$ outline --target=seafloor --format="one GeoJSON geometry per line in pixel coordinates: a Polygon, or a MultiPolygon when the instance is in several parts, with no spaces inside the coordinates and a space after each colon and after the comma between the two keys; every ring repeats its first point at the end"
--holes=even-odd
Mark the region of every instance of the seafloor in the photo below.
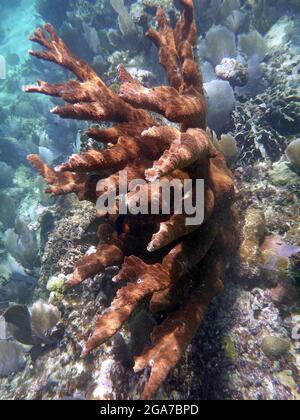
{"type": "MultiPolygon", "coordinates": [[[[118,268],[113,267],[87,281],[76,290],[63,294],[62,287],[77,260],[97,244],[95,205],[79,201],[72,195],[55,199],[45,196],[43,183],[26,162],[26,154],[37,153],[53,166],[73,153],[91,146],[91,141],[83,133],[87,123],[60,120],[47,112],[53,105],[50,100],[22,93],[21,86],[41,78],[53,82],[60,80],[62,73],[25,55],[30,43],[25,38],[42,21],[51,21],[74,52],[90,62],[109,84],[117,84],[116,67],[123,62],[133,75],[149,86],[161,84],[163,73],[154,60],[156,52],[143,37],[146,28],[153,23],[154,5],[160,4],[174,18],[177,13],[169,0],[141,0],[124,2],[129,11],[130,27],[134,26],[139,42],[133,45],[109,0],[72,0],[62,1],[40,0],[14,0],[0,10],[0,54],[6,59],[7,75],[0,85],[0,311],[18,304],[29,306],[40,299],[58,308],[61,318],[56,325],[56,339],[50,342],[46,333],[42,345],[26,346],[18,344],[2,318],[0,325],[0,399],[137,399],[145,379],[144,375],[132,373],[133,358],[148,344],[155,320],[144,305],[118,334],[86,359],[80,358],[83,343],[91,333],[97,315],[109,306],[117,290],[110,280],[118,268]],[[15,357],[7,358],[4,343],[14,345],[15,357]]],[[[299,212],[300,156],[299,68],[300,64],[300,1],[275,1],[205,0],[197,2],[197,21],[199,28],[199,60],[203,72],[208,105],[208,124],[219,136],[227,135],[235,139],[237,148],[230,159],[238,194],[237,205],[240,225],[241,251],[228,269],[224,293],[213,301],[204,322],[181,361],[158,392],[157,398],[177,400],[300,400],[300,253],[300,216],[299,212]],[[216,86],[215,66],[220,64],[223,58],[235,58],[249,75],[242,87],[236,79],[216,86]],[[296,142],[293,154],[285,152],[289,145],[296,142]]]]}

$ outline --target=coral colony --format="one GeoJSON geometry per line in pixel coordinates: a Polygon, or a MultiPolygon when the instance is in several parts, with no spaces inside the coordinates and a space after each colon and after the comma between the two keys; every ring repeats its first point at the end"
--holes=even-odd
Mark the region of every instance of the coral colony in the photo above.
{"type": "MultiPolygon", "coordinates": [[[[116,123],[113,127],[105,129],[92,128],[87,131],[88,136],[109,146],[103,150],[92,150],[71,156],[68,161],[53,169],[34,154],[28,157],[48,184],[48,192],[55,195],[76,193],[79,199],[97,202],[104,195],[109,195],[109,187],[119,189],[120,171],[126,171],[128,184],[137,178],[146,181],[140,186],[151,201],[151,190],[156,181],[192,181],[190,192],[195,199],[195,180],[204,180],[204,218],[197,224],[187,224],[188,213],[172,211],[168,214],[119,214],[117,205],[113,215],[98,204],[98,216],[104,218],[99,230],[99,244],[95,253],[84,256],[77,264],[73,274],[65,286],[66,290],[76,287],[86,279],[104,271],[106,267],[120,265],[120,270],[113,280],[122,284],[110,307],[97,318],[94,332],[85,344],[82,353],[83,358],[118,332],[140,304],[147,302],[152,313],[164,310],[168,315],[152,332],[152,343],[135,359],[134,370],[138,372],[146,369],[149,374],[140,398],[147,399],[153,397],[164,380],[180,359],[200,325],[211,301],[223,288],[223,279],[229,259],[237,250],[236,224],[234,211],[235,191],[231,174],[226,165],[223,155],[214,147],[210,136],[206,131],[206,111],[201,74],[193,52],[196,41],[196,27],[192,0],[181,0],[182,13],[175,29],[171,27],[163,10],[159,7],[156,14],[158,30],[149,29],[148,36],[158,48],[159,61],[166,71],[170,86],[162,86],[149,89],[131,77],[124,67],[119,68],[120,89],[118,94],[111,90],[88,64],[72,54],[50,24],[36,30],[30,40],[44,47],[44,51],[30,51],[31,55],[57,64],[72,72],[78,79],[52,85],[40,80],[37,86],[25,86],[24,91],[41,93],[63,99],[68,105],[55,107],[51,112],[63,118],[116,123]],[[187,273],[196,266],[199,274],[192,285],[185,280],[187,273]],[[158,122],[157,113],[174,124],[158,122]]],[[[134,192],[130,191],[126,197],[127,206],[131,205],[134,192]]],[[[156,197],[161,209],[163,200],[158,187],[156,197]]]]}

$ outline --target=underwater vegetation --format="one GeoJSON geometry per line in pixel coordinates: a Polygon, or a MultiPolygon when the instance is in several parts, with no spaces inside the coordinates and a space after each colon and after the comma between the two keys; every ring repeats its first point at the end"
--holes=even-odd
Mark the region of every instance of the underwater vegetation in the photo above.
{"type": "Polygon", "coordinates": [[[29,348],[24,346],[36,346],[44,344],[48,344],[56,342],[58,338],[58,334],[54,329],[59,322],[61,316],[58,309],[54,306],[46,303],[40,300],[36,302],[29,308],[24,305],[12,305],[5,311],[0,319],[0,377],[6,377],[23,369],[26,363],[25,357],[25,353],[29,348]],[[7,339],[10,335],[15,338],[15,342],[8,341],[7,339]]]}
{"type": "MultiPolygon", "coordinates": [[[[32,55],[44,60],[53,62],[71,71],[79,79],[52,85],[39,80],[38,86],[25,86],[25,92],[36,92],[64,99],[69,105],[55,107],[52,112],[62,117],[98,121],[115,121],[118,125],[104,130],[93,128],[88,131],[89,136],[103,143],[114,143],[106,150],[92,150],[71,156],[67,163],[62,164],[53,171],[37,154],[27,157],[48,183],[47,192],[57,195],[75,192],[80,200],[89,200],[93,202],[107,193],[105,185],[118,185],[120,169],[125,170],[130,179],[141,178],[148,181],[145,187],[147,196],[156,180],[190,179],[205,178],[205,204],[204,223],[188,226],[186,222],[187,214],[125,216],[121,233],[115,230],[116,216],[105,215],[106,220],[100,227],[100,242],[96,250],[79,261],[72,276],[65,284],[65,289],[77,286],[86,279],[103,271],[109,266],[120,265],[120,272],[112,281],[128,283],[119,289],[111,305],[97,321],[92,335],[85,344],[82,353],[83,357],[116,334],[141,302],[148,299],[151,312],[167,310],[169,315],[152,333],[152,343],[135,361],[134,371],[150,369],[150,375],[141,396],[145,399],[151,398],[184,352],[200,324],[211,300],[223,290],[222,280],[229,258],[237,251],[238,239],[235,230],[235,216],[232,208],[235,198],[233,181],[222,154],[213,145],[209,134],[205,130],[205,105],[201,74],[193,56],[193,48],[196,38],[196,29],[192,0],[181,0],[183,10],[175,30],[171,28],[165,14],[160,7],[157,11],[158,31],[150,28],[148,35],[158,48],[160,62],[166,70],[170,86],[147,89],[121,66],[119,73],[121,84],[119,94],[109,89],[89,65],[73,55],[56,33],[50,23],[45,25],[44,32],[38,28],[30,39],[44,47],[45,51],[31,51],[32,55]],[[201,281],[190,289],[185,301],[178,300],[184,275],[195,266],[199,268],[201,281]],[[181,124],[181,130],[171,126],[160,125],[148,111],[160,114],[169,120],[181,124]]],[[[101,208],[97,208],[100,217],[101,208]]]]}
{"type": "Polygon", "coordinates": [[[49,335],[60,320],[60,314],[57,308],[42,301],[36,301],[30,309],[23,305],[15,305],[11,306],[3,313],[3,317],[5,320],[9,330],[17,341],[25,345],[36,345],[44,343],[50,343],[54,340],[55,341],[54,337],[49,335]]]}
{"type": "Polygon", "coordinates": [[[20,370],[24,367],[26,362],[24,356],[20,347],[16,343],[4,341],[0,340],[0,377],[7,376],[20,370]]]}

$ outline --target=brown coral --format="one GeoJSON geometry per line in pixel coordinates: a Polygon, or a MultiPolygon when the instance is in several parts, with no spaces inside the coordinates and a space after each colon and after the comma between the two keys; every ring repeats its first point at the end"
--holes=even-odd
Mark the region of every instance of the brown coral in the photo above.
{"type": "MultiPolygon", "coordinates": [[[[147,35],[159,49],[159,60],[166,70],[170,86],[147,89],[132,78],[122,66],[119,71],[121,86],[119,94],[109,89],[89,65],[73,55],[48,23],[44,30],[37,29],[31,40],[45,47],[44,51],[30,51],[33,56],[58,64],[74,73],[78,80],[54,85],[39,81],[37,86],[24,87],[25,92],[37,92],[62,98],[69,104],[54,108],[52,112],[64,118],[86,119],[98,122],[111,121],[118,125],[107,129],[89,129],[88,135],[100,142],[113,145],[102,151],[92,150],[70,157],[69,161],[54,169],[50,168],[36,156],[28,157],[49,185],[48,192],[55,194],[76,193],[79,198],[96,202],[98,198],[108,197],[110,186],[118,187],[121,169],[128,173],[128,182],[137,178],[145,181],[140,187],[151,201],[151,191],[159,180],[178,181],[203,179],[205,184],[203,221],[194,227],[186,224],[186,214],[177,214],[171,206],[169,215],[162,212],[163,200],[160,189],[156,190],[159,214],[129,214],[124,217],[121,232],[114,230],[114,224],[118,219],[119,205],[114,206],[115,214],[107,214],[98,206],[98,215],[107,219],[100,229],[101,241],[95,253],[84,257],[79,262],[66,288],[72,287],[112,265],[119,265],[121,269],[114,282],[125,281],[126,285],[120,288],[110,307],[97,320],[93,334],[84,346],[83,357],[115,334],[142,302],[148,302],[151,311],[165,311],[167,316],[152,332],[152,345],[135,361],[135,370],[139,371],[149,367],[150,374],[141,398],[151,398],[180,358],[200,325],[211,301],[223,288],[222,280],[230,257],[237,249],[236,223],[232,207],[235,197],[232,177],[220,152],[215,149],[205,129],[205,104],[201,74],[192,52],[197,37],[192,0],[181,0],[182,13],[176,28],[172,29],[162,9],[157,10],[158,30],[151,29],[147,35]],[[159,124],[149,111],[160,114],[181,126],[181,130],[159,124]],[[184,283],[185,275],[196,266],[200,275],[192,285],[184,283]],[[183,302],[180,291],[187,288],[183,302]]],[[[129,208],[135,195],[130,191],[126,196],[129,208]]],[[[195,198],[194,185],[190,194],[195,198]]]]}

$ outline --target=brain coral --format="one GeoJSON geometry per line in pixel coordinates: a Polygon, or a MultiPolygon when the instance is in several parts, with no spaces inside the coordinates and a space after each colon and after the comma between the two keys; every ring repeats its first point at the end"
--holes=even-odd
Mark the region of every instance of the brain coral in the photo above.
{"type": "MultiPolygon", "coordinates": [[[[41,93],[63,99],[68,104],[55,107],[52,112],[64,118],[90,120],[95,122],[110,121],[117,124],[107,129],[90,128],[88,135],[102,143],[110,144],[106,149],[89,151],[73,156],[54,170],[47,165],[35,154],[28,157],[49,186],[47,192],[57,195],[76,193],[79,199],[95,202],[109,192],[106,186],[119,187],[120,170],[126,171],[128,180],[142,179],[148,181],[141,187],[148,195],[157,180],[175,180],[179,181],[204,179],[204,220],[193,226],[186,224],[187,214],[177,214],[172,207],[168,214],[120,214],[117,204],[114,214],[106,213],[98,206],[98,216],[103,219],[99,229],[99,244],[95,252],[85,256],[79,261],[65,288],[73,287],[113,265],[120,265],[120,272],[113,280],[121,285],[111,305],[96,321],[93,334],[85,344],[81,355],[85,356],[113,336],[124,324],[139,305],[147,303],[151,312],[163,312],[164,318],[152,331],[152,344],[135,360],[134,371],[146,370],[147,379],[141,398],[150,399],[181,357],[201,323],[211,301],[223,288],[223,280],[229,259],[238,247],[234,209],[235,193],[232,177],[221,153],[214,148],[210,137],[205,130],[206,111],[201,74],[193,54],[193,48],[196,42],[196,29],[192,0],[181,0],[182,13],[175,29],[171,28],[163,9],[157,8],[157,30],[151,28],[147,34],[158,48],[159,61],[166,70],[170,86],[146,88],[130,76],[122,66],[119,70],[121,85],[119,93],[109,89],[104,82],[87,63],[74,56],[49,24],[45,24],[45,31],[39,28],[30,39],[44,47],[44,51],[31,51],[32,55],[44,60],[53,62],[72,72],[78,79],[51,85],[40,80],[37,86],[25,86],[24,91],[41,93]],[[155,114],[160,114],[178,126],[161,125],[155,114]],[[193,282],[187,281],[187,273],[197,266],[197,275],[193,282]]],[[[125,195],[129,209],[132,202],[132,192],[125,195]]],[[[161,209],[162,203],[161,191],[157,191],[157,199],[161,209]]],[[[193,183],[192,194],[194,199],[195,191],[193,183]]]]}

